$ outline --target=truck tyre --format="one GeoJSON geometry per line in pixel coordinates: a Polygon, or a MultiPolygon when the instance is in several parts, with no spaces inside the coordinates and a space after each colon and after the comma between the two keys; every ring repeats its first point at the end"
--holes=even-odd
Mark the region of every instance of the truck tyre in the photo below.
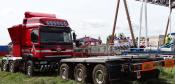
{"type": "Polygon", "coordinates": [[[8,71],[8,63],[6,61],[2,61],[2,71],[8,71]]]}
{"type": "Polygon", "coordinates": [[[26,74],[30,77],[32,77],[34,75],[33,64],[29,62],[28,61],[26,68],[26,74]]]}
{"type": "Polygon", "coordinates": [[[3,65],[3,60],[1,60],[1,71],[3,71],[3,67],[2,69],[3,65]]]}
{"type": "Polygon", "coordinates": [[[62,64],[60,68],[60,77],[65,80],[68,80],[69,78],[69,66],[66,64],[62,64]]]}
{"type": "Polygon", "coordinates": [[[148,72],[143,74],[141,79],[139,80],[142,82],[146,82],[144,81],[155,79],[159,79],[160,71],[159,69],[154,69],[156,70],[150,71],[148,72]]]}
{"type": "Polygon", "coordinates": [[[74,73],[74,77],[77,82],[81,84],[86,84],[86,79],[87,75],[86,68],[83,64],[78,64],[75,68],[74,73]]]}
{"type": "Polygon", "coordinates": [[[154,73],[153,78],[155,79],[159,79],[160,71],[159,69],[154,69],[156,70],[152,73],[154,73]]]}
{"type": "Polygon", "coordinates": [[[93,70],[92,79],[93,77],[93,83],[96,84],[108,84],[108,74],[107,69],[104,65],[100,64],[99,64],[95,66],[93,70]]]}
{"type": "Polygon", "coordinates": [[[16,72],[15,61],[10,61],[9,64],[9,71],[13,73],[15,73],[16,72]]]}

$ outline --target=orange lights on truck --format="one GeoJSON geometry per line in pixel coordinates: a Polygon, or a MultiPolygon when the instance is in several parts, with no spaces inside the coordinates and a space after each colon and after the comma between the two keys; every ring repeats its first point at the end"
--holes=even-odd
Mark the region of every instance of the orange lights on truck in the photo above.
{"type": "Polygon", "coordinates": [[[159,66],[159,63],[154,61],[155,62],[147,62],[135,64],[133,64],[133,70],[134,72],[137,71],[135,72],[140,71],[147,71],[152,70],[159,66]]]}
{"type": "Polygon", "coordinates": [[[142,71],[147,71],[155,69],[156,65],[155,67],[155,62],[144,62],[142,65],[142,71]]]}
{"type": "Polygon", "coordinates": [[[175,60],[173,59],[166,59],[168,60],[157,61],[145,62],[141,63],[133,64],[132,69],[132,71],[136,72],[139,71],[149,71],[157,68],[160,67],[170,68],[174,66],[175,64],[175,60]]]}
{"type": "Polygon", "coordinates": [[[163,62],[163,66],[169,68],[169,67],[173,67],[175,65],[175,61],[172,59],[169,59],[161,61],[163,62]]]}

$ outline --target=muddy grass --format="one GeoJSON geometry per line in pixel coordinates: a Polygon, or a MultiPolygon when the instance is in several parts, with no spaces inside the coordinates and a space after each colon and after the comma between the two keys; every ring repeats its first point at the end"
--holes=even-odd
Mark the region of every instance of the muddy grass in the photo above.
{"type": "Polygon", "coordinates": [[[70,80],[63,80],[59,77],[55,75],[45,76],[41,76],[29,77],[22,73],[14,73],[4,72],[0,71],[0,84],[76,84],[74,81],[70,80]]]}
{"type": "MultiPolygon", "coordinates": [[[[78,84],[75,81],[71,80],[63,80],[55,74],[51,74],[45,75],[44,76],[40,74],[36,75],[38,76],[30,77],[27,76],[23,73],[14,73],[4,72],[0,71],[0,84],[78,84]]],[[[169,69],[163,69],[161,73],[160,79],[153,79],[142,82],[134,81],[135,82],[119,83],[120,84],[175,84],[175,68],[171,69],[171,68],[169,69]]],[[[44,74],[46,73],[41,73],[44,74]]],[[[116,84],[115,82],[114,84],[116,84]]]]}

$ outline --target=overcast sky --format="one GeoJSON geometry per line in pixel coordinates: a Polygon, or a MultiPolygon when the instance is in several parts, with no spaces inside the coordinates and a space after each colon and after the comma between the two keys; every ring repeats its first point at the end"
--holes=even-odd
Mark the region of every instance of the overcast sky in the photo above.
{"type": "MultiPolygon", "coordinates": [[[[22,23],[25,11],[40,12],[56,14],[58,18],[60,18],[67,19],[72,29],[76,31],[78,37],[89,36],[97,38],[100,36],[102,39],[104,43],[107,35],[111,34],[112,30],[116,4],[117,0],[2,0],[0,4],[0,36],[0,45],[4,45],[9,43],[11,41],[8,33],[7,28],[8,28],[14,25],[22,23]]],[[[151,36],[155,36],[163,33],[165,29],[169,10],[165,7],[150,5],[148,5],[148,26],[149,30],[148,34],[151,36]]],[[[131,0],[128,0],[129,12],[130,12],[131,20],[134,28],[134,32],[137,36],[138,32],[139,23],[140,9],[141,5],[140,2],[136,2],[131,0]]],[[[122,1],[120,8],[118,22],[117,24],[116,33],[124,32],[126,35],[130,35],[127,21],[122,1]]],[[[173,29],[174,25],[173,23],[172,27],[172,31],[173,29]]]]}

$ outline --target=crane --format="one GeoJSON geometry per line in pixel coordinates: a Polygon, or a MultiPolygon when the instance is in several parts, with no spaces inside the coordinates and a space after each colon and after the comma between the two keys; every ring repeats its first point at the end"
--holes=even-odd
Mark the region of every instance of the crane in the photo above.
{"type": "MultiPolygon", "coordinates": [[[[127,17],[128,22],[131,35],[134,47],[136,47],[135,36],[134,35],[132,26],[130,16],[128,9],[127,3],[126,0],[123,0],[125,10],[127,17]]],[[[110,41],[111,44],[115,43],[114,42],[114,35],[116,27],[117,20],[119,8],[120,6],[120,0],[118,0],[117,3],[116,11],[115,16],[113,27],[112,34],[110,41]]]]}
{"type": "MultiPolygon", "coordinates": [[[[168,29],[171,24],[171,12],[174,7],[175,9],[175,0],[134,0],[136,1],[145,2],[145,20],[146,36],[146,47],[148,42],[147,38],[148,34],[147,36],[147,30],[148,32],[147,27],[147,6],[146,4],[148,3],[161,6],[169,7],[170,9],[170,14],[169,14],[166,28],[165,33],[164,35],[167,36],[168,29]]],[[[124,6],[126,13],[128,22],[131,35],[132,39],[132,42],[134,46],[132,47],[136,47],[136,43],[134,34],[131,22],[130,15],[128,9],[128,8],[126,0],[123,0],[124,6]]],[[[114,44],[114,36],[115,34],[116,26],[118,15],[120,4],[120,0],[117,0],[117,3],[115,16],[113,26],[112,35],[110,41],[111,44],[114,44]]],[[[142,24],[141,26],[142,22],[142,18],[140,20],[140,31],[141,33],[141,28],[142,24]]],[[[143,13],[142,7],[141,9],[141,13],[140,17],[142,17],[142,11],[143,13]]],[[[139,43],[140,43],[138,38],[138,45],[139,47],[139,43]]],[[[164,43],[165,41],[165,36],[164,38],[164,43]]]]}

